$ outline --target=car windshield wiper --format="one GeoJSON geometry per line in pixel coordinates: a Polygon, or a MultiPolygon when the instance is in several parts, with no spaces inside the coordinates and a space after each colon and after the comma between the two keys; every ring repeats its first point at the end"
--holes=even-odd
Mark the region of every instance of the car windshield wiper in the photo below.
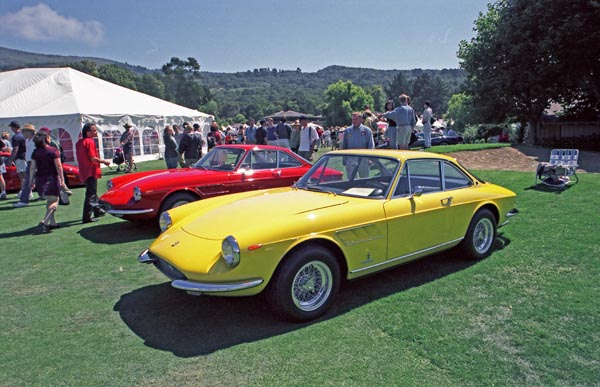
{"type": "Polygon", "coordinates": [[[333,192],[322,187],[317,185],[312,185],[310,184],[305,186],[299,187],[297,188],[305,189],[310,191],[321,192],[331,193],[335,194],[333,192]]]}

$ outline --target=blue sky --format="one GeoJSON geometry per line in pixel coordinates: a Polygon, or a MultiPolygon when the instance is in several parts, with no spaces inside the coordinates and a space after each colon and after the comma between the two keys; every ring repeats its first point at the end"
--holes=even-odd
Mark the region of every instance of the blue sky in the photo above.
{"type": "Polygon", "coordinates": [[[455,68],[459,66],[456,56],[459,41],[473,37],[474,22],[480,12],[486,12],[488,0],[446,0],[415,1],[397,0],[352,1],[338,0],[277,1],[225,0],[167,0],[117,1],[55,0],[33,1],[1,0],[0,5],[0,46],[26,51],[50,54],[100,57],[157,69],[174,57],[196,57],[203,71],[218,72],[236,72],[268,67],[289,70],[299,67],[305,72],[313,72],[330,65],[384,69],[432,69],[455,68]]]}

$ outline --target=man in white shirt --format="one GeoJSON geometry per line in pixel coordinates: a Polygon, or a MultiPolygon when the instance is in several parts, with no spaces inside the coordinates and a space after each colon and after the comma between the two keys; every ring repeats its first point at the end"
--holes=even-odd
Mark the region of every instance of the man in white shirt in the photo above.
{"type": "Polygon", "coordinates": [[[308,126],[307,118],[303,116],[304,117],[300,117],[300,123],[301,127],[300,132],[300,145],[298,149],[298,154],[307,160],[311,161],[314,148],[318,142],[319,138],[318,134],[316,130],[313,126],[308,126]]]}
{"type": "Polygon", "coordinates": [[[424,140],[424,148],[431,148],[431,133],[432,125],[431,127],[432,112],[431,105],[430,101],[424,101],[424,109],[422,117],[423,130],[424,140]]]}

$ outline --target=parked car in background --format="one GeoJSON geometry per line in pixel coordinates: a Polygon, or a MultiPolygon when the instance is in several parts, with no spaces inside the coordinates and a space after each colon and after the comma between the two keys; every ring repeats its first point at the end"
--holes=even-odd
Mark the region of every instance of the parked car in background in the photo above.
{"type": "MultiPolygon", "coordinates": [[[[463,137],[459,135],[460,136],[448,136],[441,133],[435,132],[431,132],[431,142],[432,146],[444,145],[448,145],[463,144],[463,137]]],[[[410,143],[409,147],[424,147],[424,141],[423,134],[424,133],[420,132],[416,134],[417,140],[410,143]]]]}
{"type": "Polygon", "coordinates": [[[315,164],[293,187],[256,191],[223,196],[178,207],[162,213],[160,219],[162,233],[139,257],[139,262],[152,264],[169,278],[172,286],[193,295],[247,296],[265,292],[276,312],[294,320],[305,321],[319,317],[330,307],[343,279],[356,279],[432,254],[458,246],[466,258],[478,259],[488,256],[492,251],[497,228],[503,226],[515,213],[515,193],[505,188],[479,180],[449,156],[425,152],[386,150],[346,150],[326,153],[315,164]]]}
{"type": "MultiPolygon", "coordinates": [[[[6,184],[6,190],[10,192],[14,191],[18,191],[21,189],[19,176],[16,172],[15,166],[9,166],[8,161],[10,158],[10,152],[0,152],[0,157],[5,158],[6,173],[4,177],[6,184]]],[[[63,171],[65,182],[68,187],[82,186],[85,183],[80,180],[79,175],[79,170],[77,166],[67,163],[63,163],[63,171]]]]}
{"type": "Polygon", "coordinates": [[[285,148],[270,146],[232,144],[213,148],[191,168],[152,171],[128,174],[113,178],[107,182],[107,192],[100,197],[100,204],[109,214],[129,220],[155,220],[161,212],[198,200],[233,193],[269,188],[291,186],[311,167],[311,163],[285,148]]]}

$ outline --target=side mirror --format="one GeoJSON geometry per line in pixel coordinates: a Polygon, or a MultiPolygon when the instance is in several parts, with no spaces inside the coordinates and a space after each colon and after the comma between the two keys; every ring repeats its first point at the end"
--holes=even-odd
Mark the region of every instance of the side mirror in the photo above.
{"type": "Polygon", "coordinates": [[[417,186],[413,192],[412,191],[411,198],[415,197],[419,197],[423,194],[423,190],[422,187],[418,186],[417,186]]]}

